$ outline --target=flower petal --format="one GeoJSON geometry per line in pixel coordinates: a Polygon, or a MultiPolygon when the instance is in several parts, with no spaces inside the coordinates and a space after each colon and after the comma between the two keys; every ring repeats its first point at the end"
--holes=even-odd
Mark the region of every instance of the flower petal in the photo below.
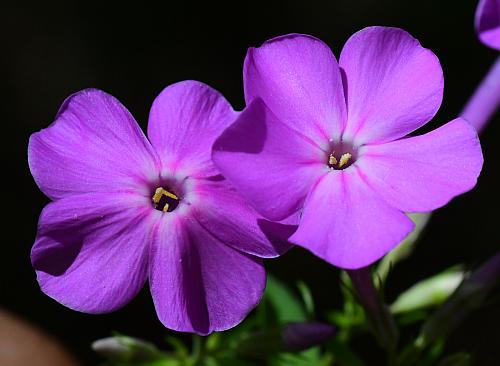
{"type": "Polygon", "coordinates": [[[370,265],[391,250],[407,236],[413,228],[413,222],[400,211],[390,206],[386,203],[364,183],[356,168],[352,167],[342,171],[335,171],[322,178],[308,196],[298,230],[291,236],[290,241],[309,250],[319,257],[336,266],[347,269],[356,269],[370,265]]]}
{"type": "Polygon", "coordinates": [[[434,116],[441,104],[443,89],[443,78],[441,66],[437,58],[431,51],[420,46],[419,42],[402,29],[383,27],[368,27],[356,33],[348,40],[341,53],[340,64],[345,73],[344,87],[347,91],[348,121],[343,137],[357,145],[365,143],[378,143],[394,140],[404,136],[425,124],[434,116]]]}
{"type": "Polygon", "coordinates": [[[476,10],[475,19],[475,28],[481,41],[486,45],[497,50],[500,50],[500,0],[480,0],[476,10]]]}
{"type": "Polygon", "coordinates": [[[31,136],[28,149],[28,158],[31,172],[41,190],[52,199],[62,198],[72,194],[94,192],[112,192],[130,190],[143,190],[146,186],[143,182],[153,178],[157,173],[158,164],[156,155],[143,133],[131,115],[120,102],[107,93],[93,89],[86,89],[71,96],[64,102],[53,124],[47,128],[31,136]]]}
{"type": "Polygon", "coordinates": [[[311,36],[296,34],[290,34],[267,41],[260,48],[249,48],[244,65],[244,78],[245,98],[247,103],[259,96],[280,119],[285,124],[296,131],[319,143],[328,143],[329,138],[339,138],[346,120],[346,109],[341,77],[337,61],[329,47],[320,40],[311,36]]]}
{"type": "Polygon", "coordinates": [[[203,83],[195,81],[184,81],[169,86],[163,90],[153,103],[150,113],[148,128],[148,135],[153,145],[160,155],[164,167],[168,167],[170,171],[181,170],[186,175],[195,177],[215,175],[219,174],[211,160],[211,147],[213,143],[226,127],[236,119],[237,114],[221,94],[203,83]]]}
{"type": "Polygon", "coordinates": [[[294,223],[291,219],[284,223],[268,221],[258,214],[235,190],[226,180],[212,182],[208,181],[197,184],[196,193],[198,199],[192,213],[204,229],[222,242],[243,252],[265,258],[277,257],[289,249],[291,245],[287,240],[297,227],[298,220],[294,223]]]}
{"type": "Polygon", "coordinates": [[[357,164],[370,186],[382,196],[388,203],[405,212],[423,212],[430,211],[443,206],[456,196],[472,189],[475,185],[483,164],[483,159],[480,144],[475,129],[465,121],[461,119],[456,119],[425,135],[404,139],[384,144],[363,146],[360,150],[361,157],[357,164]]]}
{"type": "Polygon", "coordinates": [[[291,215],[301,207],[310,188],[317,179],[328,170],[326,153],[318,147],[280,121],[266,106],[260,99],[255,99],[240,115],[235,123],[228,128],[216,141],[213,148],[213,160],[222,173],[260,214],[271,220],[278,221],[291,215]]]}
{"type": "Polygon", "coordinates": [[[37,238],[31,253],[32,264],[36,271],[38,281],[43,292],[69,308],[88,313],[105,313],[121,308],[135,296],[143,286],[147,278],[148,252],[154,221],[147,213],[151,213],[150,207],[144,206],[144,198],[127,194],[116,194],[112,196],[101,193],[75,195],[50,203],[43,211],[40,218],[37,238]]]}
{"type": "Polygon", "coordinates": [[[258,258],[243,254],[223,244],[194,221],[185,216],[173,216],[168,221],[159,226],[151,255],[150,286],[158,317],[166,327],[177,331],[192,332],[202,335],[231,328],[241,322],[245,317],[259,302],[265,288],[265,273],[262,263],[258,258]]]}

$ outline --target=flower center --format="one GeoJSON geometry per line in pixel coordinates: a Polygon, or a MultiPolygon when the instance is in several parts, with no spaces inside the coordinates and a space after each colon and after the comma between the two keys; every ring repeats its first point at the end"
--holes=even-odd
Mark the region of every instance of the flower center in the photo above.
{"type": "Polygon", "coordinates": [[[355,150],[351,146],[344,143],[341,143],[332,147],[331,152],[328,157],[327,165],[331,168],[329,169],[340,170],[345,169],[352,165],[356,160],[357,155],[355,150]]]}
{"type": "Polygon", "coordinates": [[[153,207],[158,210],[164,212],[171,212],[176,209],[179,204],[180,200],[178,196],[173,193],[166,190],[162,187],[157,187],[152,197],[153,207]]]}

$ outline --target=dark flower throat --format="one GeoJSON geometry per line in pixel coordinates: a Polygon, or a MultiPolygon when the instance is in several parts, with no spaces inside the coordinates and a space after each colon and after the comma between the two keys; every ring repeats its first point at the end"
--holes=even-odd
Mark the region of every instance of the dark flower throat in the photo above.
{"type": "Polygon", "coordinates": [[[152,198],[153,203],[153,207],[158,210],[164,212],[171,212],[175,210],[179,204],[180,200],[178,196],[162,187],[158,187],[155,191],[152,198]]]}

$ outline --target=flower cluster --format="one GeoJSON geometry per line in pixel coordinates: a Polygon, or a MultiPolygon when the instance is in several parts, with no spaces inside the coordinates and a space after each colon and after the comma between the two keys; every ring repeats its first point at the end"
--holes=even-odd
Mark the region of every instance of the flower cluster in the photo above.
{"type": "Polygon", "coordinates": [[[261,259],[282,255],[292,244],[300,245],[335,266],[352,270],[369,265],[391,250],[412,231],[413,225],[405,213],[431,211],[474,187],[482,166],[482,153],[475,129],[459,117],[428,134],[408,136],[432,119],[441,104],[443,88],[442,71],[437,57],[406,32],[397,28],[369,27],[351,36],[338,59],[322,41],[310,36],[294,34],[271,39],[258,48],[249,49],[244,66],[244,88],[247,108],[237,113],[219,93],[200,82],[184,81],[167,87],[152,104],[146,137],[128,111],[111,95],[90,88],[67,98],[51,126],[31,136],[28,153],[31,172],[40,189],[52,200],[42,212],[31,257],[42,291],[69,308],[90,313],[111,312],[127,304],[148,281],[159,319],[170,329],[205,334],[234,327],[257,305],[265,287],[265,273],[261,259]]]}

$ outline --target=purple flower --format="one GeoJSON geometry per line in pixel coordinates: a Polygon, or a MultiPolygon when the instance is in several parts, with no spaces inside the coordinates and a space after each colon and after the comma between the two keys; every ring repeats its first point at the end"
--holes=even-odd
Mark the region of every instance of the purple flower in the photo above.
{"type": "Polygon", "coordinates": [[[272,220],[280,220],[296,212],[301,212],[299,228],[289,240],[308,249],[318,256],[339,267],[354,269],[370,265],[397,245],[413,228],[412,221],[403,213],[429,211],[444,205],[455,196],[473,188],[482,167],[482,153],[475,130],[463,120],[457,119],[429,133],[414,137],[403,138],[433,118],[441,103],[443,87],[442,71],[437,57],[402,29],[371,26],[353,35],[345,45],[338,64],[329,48],[318,39],[305,35],[289,35],[276,38],[248,51],[244,69],[245,93],[248,107],[214,144],[213,159],[222,172],[262,215],[272,220]]]}
{"type": "Polygon", "coordinates": [[[476,10],[475,19],[475,27],[479,37],[482,42],[489,47],[500,50],[500,0],[480,0],[480,1],[476,10]]]}
{"type": "Polygon", "coordinates": [[[228,184],[211,161],[211,145],[216,138],[238,115],[218,92],[199,82],[187,81],[168,86],[155,100],[150,113],[148,129],[149,142],[129,112],[113,97],[99,90],[84,90],[69,97],[64,103],[51,127],[31,135],[28,152],[30,169],[40,189],[54,201],[46,206],[40,218],[37,238],[31,256],[41,289],[48,295],[69,308],[87,313],[105,313],[121,308],[136,295],[148,279],[157,314],[165,326],[175,330],[205,334],[230,328],[239,323],[260,300],[265,284],[265,272],[260,257],[274,257],[286,250],[288,246],[277,237],[287,234],[288,226],[264,221],[228,184]]]}

